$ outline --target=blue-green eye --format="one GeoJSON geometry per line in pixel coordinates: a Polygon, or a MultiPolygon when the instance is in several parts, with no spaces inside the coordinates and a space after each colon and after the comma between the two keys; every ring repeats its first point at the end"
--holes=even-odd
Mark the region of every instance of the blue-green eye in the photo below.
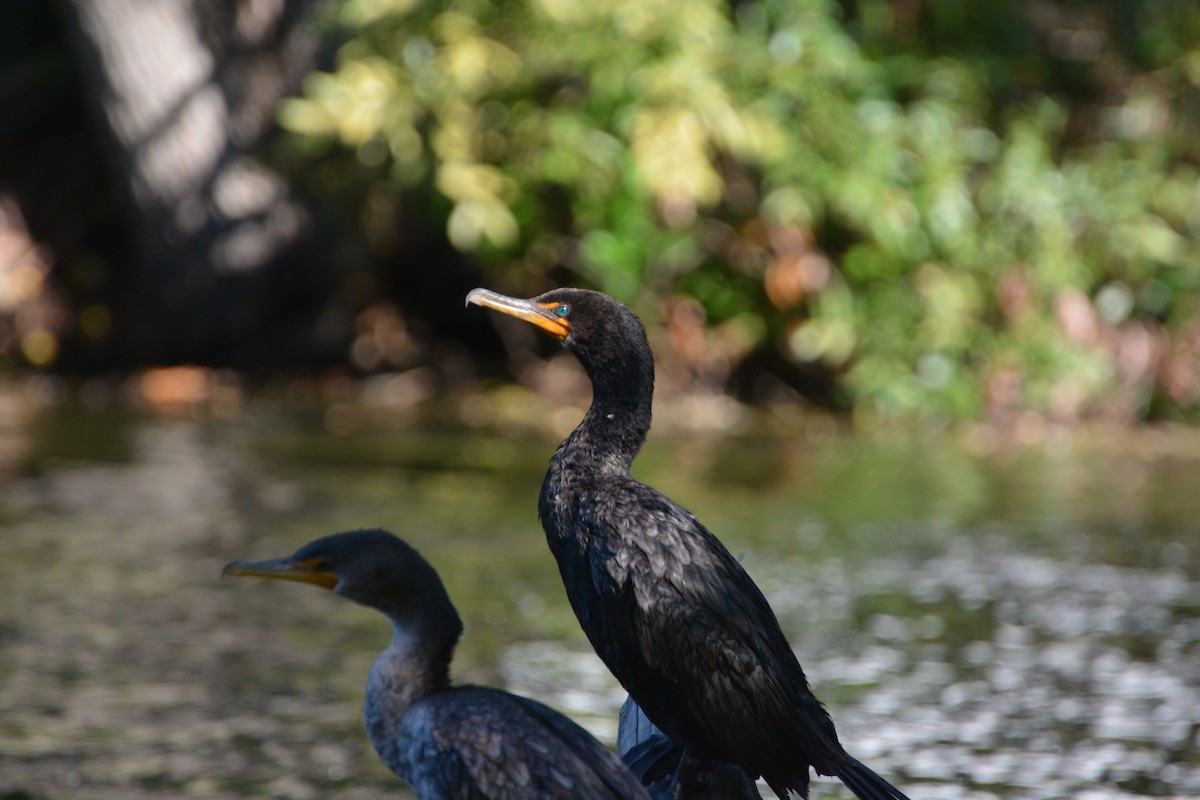
{"type": "Polygon", "coordinates": [[[568,316],[570,312],[570,307],[565,304],[560,304],[554,308],[553,312],[557,317],[564,318],[568,316]]]}

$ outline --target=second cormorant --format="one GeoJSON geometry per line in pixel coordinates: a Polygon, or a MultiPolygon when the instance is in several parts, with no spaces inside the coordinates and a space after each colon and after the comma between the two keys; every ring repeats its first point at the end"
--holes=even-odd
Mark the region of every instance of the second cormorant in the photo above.
{"type": "Polygon", "coordinates": [[[463,626],[435,570],[411,546],[384,530],[363,530],[330,535],[307,544],[290,557],[262,562],[236,561],[225,566],[222,575],[265,577],[312,583],[384,613],[393,625],[392,641],[374,662],[367,685],[363,710],[370,739],[385,764],[411,785],[421,800],[650,800],[640,783],[614,754],[567,717],[533,700],[488,687],[450,685],[449,663],[463,626]]]}
{"type": "Polygon", "coordinates": [[[761,776],[782,799],[794,792],[807,797],[810,766],[822,775],[837,776],[861,800],[907,799],[899,790],[843,750],[828,712],[812,693],[804,673],[764,595],[724,545],[687,510],[658,491],[632,478],[629,470],[649,431],[654,378],[653,356],[642,325],[631,310],[603,293],[560,288],[526,301],[475,288],[466,300],[530,322],[561,342],[581,363],[592,382],[593,401],[582,421],[554,453],[539,496],[538,512],[574,611],[596,652],[653,723],[688,749],[675,782],[676,796],[689,794],[693,762],[705,759],[736,763],[751,777],[761,776]]]}

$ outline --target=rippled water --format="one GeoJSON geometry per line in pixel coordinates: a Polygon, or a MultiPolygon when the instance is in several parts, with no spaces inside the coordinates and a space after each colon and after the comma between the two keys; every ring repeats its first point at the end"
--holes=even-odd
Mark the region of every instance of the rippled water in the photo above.
{"type": "MultiPolygon", "coordinates": [[[[205,423],[63,408],[5,422],[0,506],[0,798],[253,797],[410,797],[402,785],[376,761],[361,727],[359,702],[369,663],[387,638],[386,625],[370,612],[304,585],[218,579],[221,565],[232,558],[280,556],[331,530],[382,525],[406,536],[439,568],[469,627],[455,665],[458,680],[507,686],[562,708],[610,742],[623,693],[590,651],[571,614],[535,518],[535,497],[553,439],[451,430],[366,428],[342,437],[327,434],[319,418],[260,403],[232,421],[205,423]]],[[[818,693],[830,708],[847,748],[917,798],[1102,798],[1200,795],[1200,537],[1200,455],[1182,435],[1112,443],[1059,440],[1024,449],[982,439],[853,438],[832,432],[782,435],[768,422],[731,438],[669,431],[653,435],[637,473],[686,504],[738,553],[771,600],[818,693]]],[[[814,797],[848,797],[836,782],[817,781],[814,797]]]]}

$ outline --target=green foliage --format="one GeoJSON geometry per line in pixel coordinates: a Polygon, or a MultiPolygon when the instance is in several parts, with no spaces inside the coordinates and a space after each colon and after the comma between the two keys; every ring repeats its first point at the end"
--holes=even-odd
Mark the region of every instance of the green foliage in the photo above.
{"type": "Polygon", "coordinates": [[[984,5],[939,0],[911,3],[859,0],[851,17],[830,0],[759,0],[731,4],[709,0],[455,0],[439,4],[402,0],[344,0],[335,18],[349,33],[334,72],[310,75],[304,95],[281,108],[283,125],[313,141],[337,140],[397,187],[429,186],[446,201],[442,223],[454,245],[516,280],[562,269],[643,309],[675,293],[698,299],[713,326],[758,315],[743,353],[774,354],[776,370],[824,374],[864,413],[939,418],[1005,417],[1028,411],[1065,419],[1098,414],[1129,418],[1195,409],[1200,391],[1200,307],[1191,297],[1200,280],[1200,144],[1194,108],[1200,81],[1200,8],[1182,0],[984,5]]]}

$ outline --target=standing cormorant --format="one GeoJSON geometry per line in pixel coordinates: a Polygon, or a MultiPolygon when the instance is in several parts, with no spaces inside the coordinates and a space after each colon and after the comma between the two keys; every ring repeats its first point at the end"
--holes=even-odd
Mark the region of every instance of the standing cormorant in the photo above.
{"type": "Polygon", "coordinates": [[[721,542],[681,505],[630,476],[630,467],[650,428],[654,373],[653,356],[641,323],[630,309],[600,292],[561,288],[526,301],[475,288],[466,300],[524,320],[549,333],[578,358],[592,382],[593,401],[581,423],[555,451],[540,491],[538,512],[574,611],[597,654],[656,726],[688,749],[676,781],[677,796],[689,793],[691,765],[698,758],[736,763],[751,777],[761,776],[782,799],[794,792],[807,797],[810,766],[822,775],[837,776],[861,800],[906,798],[900,791],[842,749],[831,717],[811,692],[805,675],[762,592],[721,542]]]}
{"type": "Polygon", "coordinates": [[[569,800],[650,800],[640,783],[614,754],[567,717],[533,700],[488,687],[450,685],[449,664],[463,625],[435,570],[409,545],[385,530],[362,530],[329,535],[307,544],[289,557],[263,562],[235,561],[224,567],[222,575],[274,578],[313,583],[385,614],[393,625],[392,641],[374,662],[367,685],[363,711],[370,740],[386,765],[409,783],[422,800],[569,800]]]}

